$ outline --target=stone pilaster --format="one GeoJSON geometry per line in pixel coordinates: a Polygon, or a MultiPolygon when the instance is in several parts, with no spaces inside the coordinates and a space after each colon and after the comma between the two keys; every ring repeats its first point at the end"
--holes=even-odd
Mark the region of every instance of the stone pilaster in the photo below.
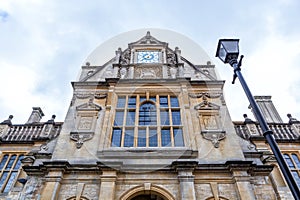
{"type": "Polygon", "coordinates": [[[175,166],[176,170],[178,173],[178,178],[180,186],[180,199],[183,200],[196,200],[194,182],[194,177],[193,172],[198,163],[195,161],[177,161],[172,163],[175,166]]]}
{"type": "Polygon", "coordinates": [[[102,175],[101,178],[101,183],[100,190],[99,199],[112,200],[114,200],[115,192],[115,186],[117,178],[117,172],[112,170],[104,170],[102,175]]]}
{"type": "Polygon", "coordinates": [[[60,183],[62,179],[63,173],[62,171],[50,171],[46,177],[45,182],[45,184],[41,195],[41,199],[46,200],[57,200],[58,198],[59,193],[60,189],[61,183],[60,183]]]}
{"type": "Polygon", "coordinates": [[[257,198],[255,198],[254,189],[251,184],[250,181],[250,175],[248,174],[248,170],[250,169],[252,162],[253,161],[228,161],[230,162],[226,162],[229,164],[231,172],[237,188],[240,198],[241,199],[253,200],[257,198]]]}

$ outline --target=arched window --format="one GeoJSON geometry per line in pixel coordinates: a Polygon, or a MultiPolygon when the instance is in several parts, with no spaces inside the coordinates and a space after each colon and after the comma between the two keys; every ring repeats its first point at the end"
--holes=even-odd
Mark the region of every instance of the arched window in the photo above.
{"type": "Polygon", "coordinates": [[[154,104],[150,102],[146,102],[140,106],[139,113],[139,125],[145,126],[148,125],[156,125],[157,123],[157,121],[156,108],[154,104]]]}
{"type": "Polygon", "coordinates": [[[137,95],[135,96],[119,96],[116,106],[114,122],[111,139],[111,146],[114,147],[180,147],[184,146],[183,127],[181,121],[181,115],[179,102],[177,97],[168,95],[158,96],[160,95],[148,96],[137,95]]]}

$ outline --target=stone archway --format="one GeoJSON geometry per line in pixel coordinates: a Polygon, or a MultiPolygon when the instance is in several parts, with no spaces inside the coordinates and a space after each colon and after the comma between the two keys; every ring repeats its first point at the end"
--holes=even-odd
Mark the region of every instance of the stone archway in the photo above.
{"type": "Polygon", "coordinates": [[[140,195],[139,195],[129,199],[130,200],[164,200],[166,199],[158,195],[154,194],[142,194],[140,195]]]}
{"type": "Polygon", "coordinates": [[[154,185],[148,185],[148,187],[145,183],[145,185],[138,186],[131,189],[123,194],[120,198],[120,200],[175,200],[175,199],[172,194],[165,189],[161,187],[154,185]]]}

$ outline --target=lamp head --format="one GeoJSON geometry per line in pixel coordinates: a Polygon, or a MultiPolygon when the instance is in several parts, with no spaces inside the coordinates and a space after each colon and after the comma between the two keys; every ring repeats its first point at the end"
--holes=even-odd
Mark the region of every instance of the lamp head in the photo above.
{"type": "Polygon", "coordinates": [[[239,53],[239,39],[220,39],[218,43],[217,51],[216,53],[216,57],[219,57],[224,63],[228,63],[232,60],[234,60],[237,62],[238,57],[239,53]]]}

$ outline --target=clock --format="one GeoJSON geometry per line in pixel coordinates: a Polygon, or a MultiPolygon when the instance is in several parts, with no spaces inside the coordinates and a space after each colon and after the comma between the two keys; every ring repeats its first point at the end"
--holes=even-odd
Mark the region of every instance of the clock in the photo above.
{"type": "Polygon", "coordinates": [[[137,63],[158,63],[159,61],[159,52],[157,51],[138,51],[137,54],[137,63]]]}

